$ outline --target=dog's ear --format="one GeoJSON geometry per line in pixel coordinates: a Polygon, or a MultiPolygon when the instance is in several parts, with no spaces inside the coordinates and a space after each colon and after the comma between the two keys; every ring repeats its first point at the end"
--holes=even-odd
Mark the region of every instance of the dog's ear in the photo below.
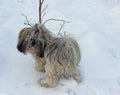
{"type": "Polygon", "coordinates": [[[29,31],[31,29],[27,27],[25,28],[24,28],[20,30],[19,39],[21,39],[21,37],[25,37],[29,31]]]}
{"type": "Polygon", "coordinates": [[[31,28],[23,28],[22,30],[21,28],[18,39],[17,48],[19,51],[24,53],[23,44],[24,41],[26,37],[29,32],[29,29],[31,28]]]}

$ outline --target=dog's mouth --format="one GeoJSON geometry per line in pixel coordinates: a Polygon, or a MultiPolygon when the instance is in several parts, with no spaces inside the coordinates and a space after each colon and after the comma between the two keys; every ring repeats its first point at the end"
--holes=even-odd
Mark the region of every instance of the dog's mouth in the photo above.
{"type": "Polygon", "coordinates": [[[32,53],[36,54],[37,56],[44,57],[44,46],[43,48],[44,44],[40,41],[35,39],[31,39],[30,44],[31,42],[31,46],[30,50],[32,50],[32,53]]]}
{"type": "Polygon", "coordinates": [[[31,49],[33,53],[34,51],[34,55],[35,54],[40,57],[44,57],[44,51],[41,47],[40,49],[40,46],[34,46],[36,47],[31,47],[30,51],[31,49]]]}

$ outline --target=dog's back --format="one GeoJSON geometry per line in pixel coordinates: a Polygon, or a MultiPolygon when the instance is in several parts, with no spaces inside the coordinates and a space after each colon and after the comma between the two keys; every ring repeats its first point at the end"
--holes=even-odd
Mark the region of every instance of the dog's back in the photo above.
{"type": "Polygon", "coordinates": [[[63,37],[65,38],[61,37],[63,38],[58,38],[52,39],[50,44],[46,47],[45,52],[45,57],[47,58],[52,62],[53,60],[60,64],[66,65],[69,64],[74,65],[72,64],[77,65],[78,65],[80,61],[81,58],[80,53],[79,45],[78,44],[73,38],[69,37],[63,37]],[[67,64],[64,64],[65,63],[67,64]]]}

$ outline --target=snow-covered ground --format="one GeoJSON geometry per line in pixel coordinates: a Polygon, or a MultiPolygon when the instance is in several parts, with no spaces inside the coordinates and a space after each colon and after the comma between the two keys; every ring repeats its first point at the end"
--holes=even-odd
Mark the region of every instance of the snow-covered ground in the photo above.
{"type": "MultiPolygon", "coordinates": [[[[64,26],[64,30],[71,34],[75,37],[79,44],[81,49],[82,55],[82,59],[79,67],[81,72],[83,76],[83,83],[78,84],[72,79],[68,80],[62,79],[57,87],[48,89],[41,87],[35,82],[44,75],[38,72],[34,69],[35,62],[31,55],[24,55],[18,52],[16,48],[18,33],[21,28],[25,27],[24,23],[25,19],[21,14],[22,13],[28,16],[28,18],[32,18],[32,23],[36,23],[38,20],[38,0],[0,0],[0,95],[120,95],[120,0],[71,0],[73,1],[67,0],[45,0],[45,4],[48,4],[47,13],[45,19],[49,18],[53,18],[64,19],[72,22],[64,26]]],[[[58,22],[51,21],[46,25],[53,33],[57,33],[60,26],[58,22]]]]}

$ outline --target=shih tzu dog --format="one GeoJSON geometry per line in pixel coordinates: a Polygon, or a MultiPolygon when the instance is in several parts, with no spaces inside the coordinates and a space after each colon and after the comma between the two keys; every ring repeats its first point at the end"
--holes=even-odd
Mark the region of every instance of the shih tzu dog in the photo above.
{"type": "Polygon", "coordinates": [[[41,72],[45,72],[45,77],[39,80],[38,82],[41,86],[46,87],[54,87],[58,84],[61,77],[68,78],[73,77],[71,78],[75,79],[78,83],[81,82],[82,78],[80,74],[78,69],[78,65],[80,62],[81,56],[79,46],[77,42],[71,37],[67,36],[63,36],[59,37],[53,36],[53,35],[44,25],[40,24],[35,24],[34,26],[26,28],[24,28],[20,31],[18,39],[17,49],[21,52],[25,54],[28,52],[32,54],[36,61],[36,70],[41,72]]]}

